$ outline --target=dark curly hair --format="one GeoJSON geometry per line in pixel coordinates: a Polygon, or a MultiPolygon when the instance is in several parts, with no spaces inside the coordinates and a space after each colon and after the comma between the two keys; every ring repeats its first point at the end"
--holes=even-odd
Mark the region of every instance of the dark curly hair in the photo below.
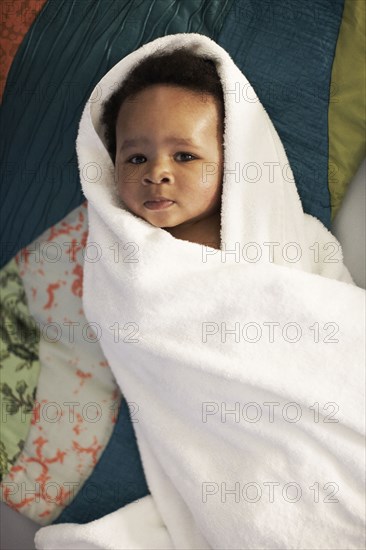
{"type": "Polygon", "coordinates": [[[106,101],[102,105],[101,121],[105,129],[105,138],[110,156],[114,164],[116,155],[116,125],[118,114],[123,102],[149,86],[155,84],[164,84],[180,86],[199,93],[214,96],[219,102],[222,123],[224,123],[224,96],[220,78],[213,60],[199,56],[185,49],[178,49],[169,53],[159,52],[148,57],[140,63],[128,74],[126,78],[106,101]]]}

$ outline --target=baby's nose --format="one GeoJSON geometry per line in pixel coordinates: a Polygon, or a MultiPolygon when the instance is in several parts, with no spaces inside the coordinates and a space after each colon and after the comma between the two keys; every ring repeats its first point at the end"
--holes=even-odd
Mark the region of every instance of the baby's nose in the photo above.
{"type": "Polygon", "coordinates": [[[173,181],[173,176],[170,170],[169,170],[164,167],[155,165],[150,167],[143,175],[143,182],[147,184],[152,183],[167,183],[173,181]]]}

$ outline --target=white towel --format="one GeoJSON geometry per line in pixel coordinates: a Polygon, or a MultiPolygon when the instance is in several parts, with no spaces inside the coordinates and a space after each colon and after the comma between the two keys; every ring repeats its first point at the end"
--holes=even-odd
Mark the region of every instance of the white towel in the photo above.
{"type": "MultiPolygon", "coordinates": [[[[151,495],[89,525],[62,525],[43,527],[35,538],[37,549],[66,548],[132,548],[217,549],[362,549],[365,545],[364,363],[365,359],[365,291],[355,286],[342,260],[340,245],[316,218],[304,214],[283,145],[264,108],[251,90],[251,101],[238,101],[235,93],[225,93],[225,162],[221,217],[221,250],[178,239],[119,206],[113,195],[113,166],[104,142],[100,102],[88,102],[83,113],[76,145],[83,190],[88,201],[89,217],[88,243],[98,243],[102,252],[97,262],[85,262],[83,304],[88,320],[99,324],[102,349],[127,401],[132,404],[138,445],[151,495]],[[138,262],[115,262],[111,250],[118,242],[122,250],[126,243],[136,242],[138,262]],[[236,164],[258,166],[262,175],[255,184],[229,174],[236,164]],[[102,177],[96,183],[86,179],[83,167],[98,162],[102,177]],[[248,260],[248,242],[262,254],[256,263],[248,260]],[[116,338],[115,324],[119,323],[120,337],[116,338]],[[294,250],[299,252],[297,261],[292,261],[294,250]],[[276,243],[271,257],[269,243],[276,243]]],[[[152,52],[184,47],[214,59],[224,90],[247,89],[249,83],[225,50],[203,34],[178,34],[155,39],[123,59],[97,84],[104,99],[131,68],[152,52]]]]}
{"type": "Polygon", "coordinates": [[[151,494],[99,519],[82,525],[69,523],[48,526],[37,532],[35,540],[37,547],[51,550],[78,549],[92,550],[101,548],[130,550],[140,548],[152,550],[163,550],[173,548],[172,543],[151,496],[151,494]]]}

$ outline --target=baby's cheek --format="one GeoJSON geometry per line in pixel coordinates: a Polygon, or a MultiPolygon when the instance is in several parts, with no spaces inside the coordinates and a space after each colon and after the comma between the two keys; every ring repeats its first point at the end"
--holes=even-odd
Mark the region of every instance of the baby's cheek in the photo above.
{"type": "Polygon", "coordinates": [[[138,169],[139,167],[134,164],[126,164],[122,163],[116,165],[114,173],[115,181],[117,181],[119,185],[124,185],[125,187],[133,183],[137,184],[138,169]]]}
{"type": "Polygon", "coordinates": [[[199,173],[197,173],[197,179],[202,187],[210,188],[212,187],[216,187],[222,179],[222,165],[218,162],[212,161],[210,162],[204,162],[199,165],[199,173]]]}
{"type": "Polygon", "coordinates": [[[130,209],[133,205],[134,201],[133,199],[133,195],[128,187],[128,186],[123,183],[119,182],[118,187],[118,192],[120,197],[130,209]]]}
{"type": "Polygon", "coordinates": [[[120,167],[118,171],[115,173],[115,177],[116,185],[120,193],[123,197],[132,199],[137,190],[138,184],[136,172],[136,168],[132,165],[128,165],[127,169],[124,167],[120,167]],[[131,168],[128,167],[131,166],[131,168]]]}

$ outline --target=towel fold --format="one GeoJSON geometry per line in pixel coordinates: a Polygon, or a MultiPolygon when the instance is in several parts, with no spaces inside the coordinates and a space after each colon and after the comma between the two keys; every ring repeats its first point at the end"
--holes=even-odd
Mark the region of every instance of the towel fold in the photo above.
{"type": "Polygon", "coordinates": [[[132,550],[144,548],[151,550],[163,550],[172,548],[171,540],[158,512],[152,497],[149,495],[99,519],[83,525],[69,523],[45,527],[36,533],[35,541],[38,549],[46,548],[50,550],[83,549],[88,550],[103,549],[107,548],[113,550],[119,549],[132,550]]]}

